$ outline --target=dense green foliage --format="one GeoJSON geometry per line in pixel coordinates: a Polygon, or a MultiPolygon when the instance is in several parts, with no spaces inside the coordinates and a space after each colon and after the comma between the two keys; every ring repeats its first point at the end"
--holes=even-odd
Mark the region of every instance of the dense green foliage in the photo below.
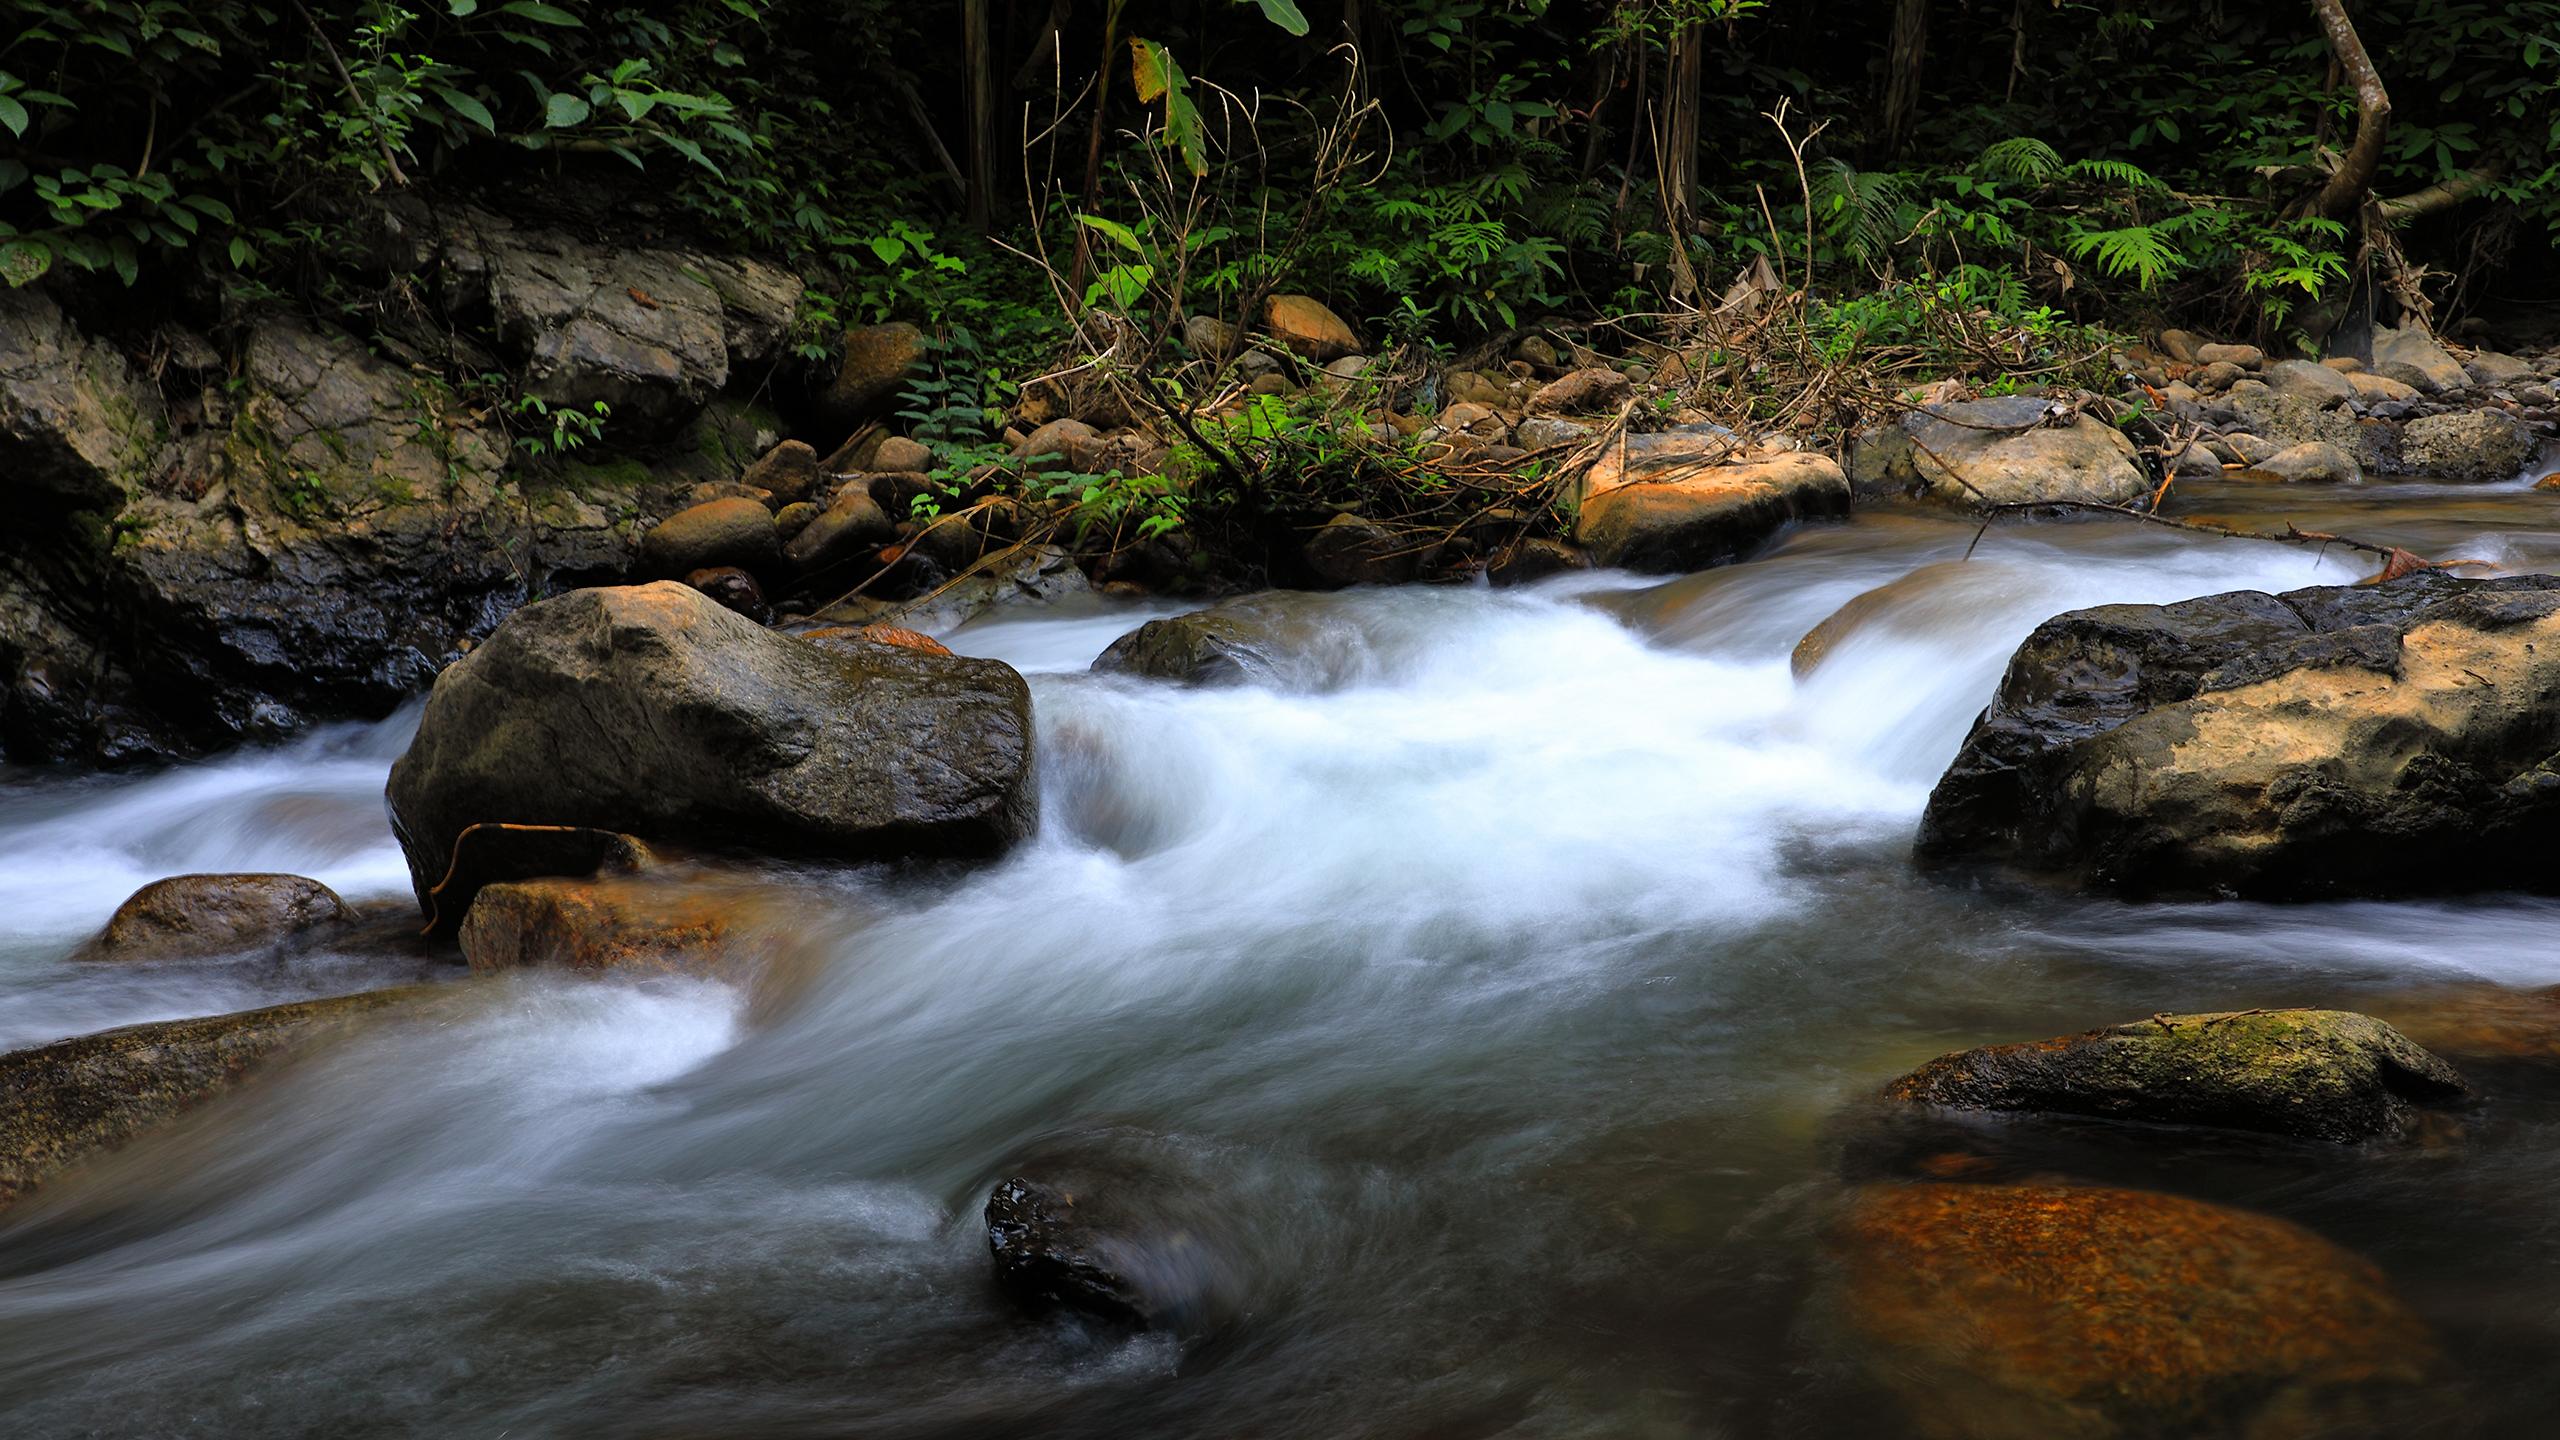
{"type": "MultiPolygon", "coordinates": [[[[2309,6],[2100,0],[1994,6],[1708,0],[1361,0],[1309,10],[1287,0],[987,7],[991,136],[971,147],[962,3],[900,7],[881,0],[688,0],[650,7],[581,0],[4,0],[0,43],[0,274],[18,284],[55,269],[351,309],[361,206],[387,188],[537,186],[564,169],[627,166],[710,237],[787,255],[819,280],[819,319],[921,318],[1008,353],[1053,317],[1048,278],[1018,255],[1045,252],[1077,301],[1095,282],[1210,311],[1279,283],[1320,293],[1378,334],[1454,344],[1536,314],[1641,312],[1713,298],[1759,260],[1783,282],[1852,295],[1883,281],[1962,285],[2019,315],[2194,311],[2211,323],[2284,325],[2339,294],[2360,263],[2361,226],[2304,207],[2357,118],[2309,6]],[[963,223],[969,187],[982,189],[999,249],[963,223]],[[1926,14],[1926,47],[1894,44],[1898,8],[1926,14]],[[1656,137],[1692,133],[1695,146],[1666,154],[1656,137]],[[1054,52],[1034,43],[1063,16],[1054,52]]],[[[2440,299],[2519,255],[2547,255],[2560,215],[2552,155],[2560,129],[2560,1],[2360,0],[2354,16],[2397,102],[2375,195],[2463,192],[2403,226],[2440,299]]]]}

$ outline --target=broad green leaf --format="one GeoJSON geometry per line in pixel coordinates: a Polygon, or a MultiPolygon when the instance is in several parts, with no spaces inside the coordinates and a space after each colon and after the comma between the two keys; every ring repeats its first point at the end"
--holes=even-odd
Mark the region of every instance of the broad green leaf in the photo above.
{"type": "Polygon", "coordinates": [[[1143,254],[1143,248],[1136,234],[1125,225],[1096,215],[1080,214],[1077,218],[1080,223],[1102,234],[1133,254],[1143,254]]]}
{"type": "Polygon", "coordinates": [[[587,120],[592,112],[587,100],[564,92],[551,95],[546,107],[546,125],[550,128],[566,128],[575,126],[587,120]]]}
{"type": "Polygon", "coordinates": [[[498,13],[515,16],[532,22],[559,27],[574,28],[582,27],[583,23],[577,16],[556,6],[533,0],[512,0],[499,7],[498,13]]]}
{"type": "Polygon", "coordinates": [[[470,95],[449,87],[436,87],[435,93],[448,109],[462,118],[477,124],[488,133],[496,134],[494,117],[485,104],[470,95]]]}
{"type": "Polygon", "coordinates": [[[23,137],[30,122],[29,112],[14,99],[0,95],[0,125],[4,125],[16,136],[23,137]]]}
{"type": "Polygon", "coordinates": [[[1309,22],[1294,0],[1255,0],[1266,18],[1293,36],[1306,36],[1310,30],[1309,22]]]}
{"type": "Polygon", "coordinates": [[[55,256],[50,249],[31,241],[17,240],[0,245],[0,279],[14,289],[34,282],[50,270],[55,256]]]}

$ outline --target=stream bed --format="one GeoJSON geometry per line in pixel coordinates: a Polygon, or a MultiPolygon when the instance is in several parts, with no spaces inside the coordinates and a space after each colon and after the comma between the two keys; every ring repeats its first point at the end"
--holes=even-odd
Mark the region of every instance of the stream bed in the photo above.
{"type": "MultiPolygon", "coordinates": [[[[1041,833],[999,865],[956,876],[775,868],[765,879],[806,909],[787,987],[513,974],[437,1020],[331,1049],[0,1214],[0,1434],[134,1436],[1898,1436],[1907,1432],[1823,1345],[1821,1215],[1859,1162],[1852,1116],[1881,1082],[1943,1051],[2176,1012],[2303,1004],[2358,1009],[2451,984],[2560,985],[2560,902],[2504,897],[2418,903],[2142,905],[1918,879],[1906,858],[1921,806],[2019,641],[2040,619],[2079,606],[2356,580],[2370,557],[2111,523],[1998,528],[1888,514],[1799,532],[1755,562],[1663,582],[1595,573],[1530,588],[1355,591],[1324,600],[1323,641],[1274,685],[1197,690],[1085,673],[1097,652],[1164,606],[1009,613],[946,638],[1030,674],[1040,727],[1041,833]],[[1239,1312],[1203,1345],[1024,1317],[993,1289],[980,1210],[992,1185],[1041,1154],[1093,1156],[1183,1178],[1213,1214],[1239,1312]],[[1790,653],[1826,616],[1888,584],[1798,677],[1790,653]]],[[[195,870],[311,874],[358,902],[408,903],[380,792],[414,714],[142,778],[0,777],[0,1050],[126,1024],[425,979],[419,961],[359,952],[233,963],[81,967],[64,957],[143,881],[195,870]]],[[[2453,1138],[2326,1161],[2207,1140],[2127,1148],[2062,1131],[2011,1161],[2190,1193],[2290,1218],[2375,1261],[2455,1361],[2433,1434],[2531,1434],[2560,1403],[2560,1085],[2524,1069],[2453,1138]]],[[[2395,485],[2285,503],[2284,518],[2522,572],[2560,567],[2552,498],[2509,487],[2395,485]]],[[[2266,525],[2276,493],[2231,486],[2203,511],[2266,525]]]]}

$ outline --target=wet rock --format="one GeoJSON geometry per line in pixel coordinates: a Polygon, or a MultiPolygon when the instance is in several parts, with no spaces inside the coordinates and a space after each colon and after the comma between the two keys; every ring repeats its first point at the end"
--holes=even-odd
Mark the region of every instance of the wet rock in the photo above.
{"type": "Polygon", "coordinates": [[[996,1184],[983,1213],[997,1284],[1017,1302],[1036,1312],[1064,1309],[1129,1328],[1194,1335],[1208,1331],[1233,1308],[1234,1281],[1205,1238],[1194,1228],[1129,1195],[1141,1182],[1089,1174],[1068,1174],[1046,1179],[1017,1176],[996,1184]]]}
{"type": "Polygon", "coordinates": [[[2265,354],[2258,346],[2243,344],[2204,344],[2197,348],[2195,358],[2198,363],[2206,365],[2228,364],[2245,371],[2259,370],[2265,363],[2265,354]]]}
{"type": "Polygon", "coordinates": [[[416,987],[287,1004],[242,1013],[140,1024],[0,1056],[0,1208],[14,1203],[79,1161],[124,1143],[239,1085],[250,1074],[351,1028],[365,1016],[434,994],[435,987],[416,987]]]}
{"type": "Polygon", "coordinates": [[[2120,605],[2073,612],[2042,624],[2014,654],[1997,694],[1929,800],[1917,848],[1925,863],[1990,862],[2134,894],[2355,895],[2513,887],[2544,891],[2558,883],[2539,858],[2560,835],[2560,580],[2544,575],[2469,582],[2427,571],[2382,585],[2223,594],[2166,606],[2120,605]]]}
{"type": "Polygon", "coordinates": [[[480,891],[490,885],[541,877],[582,877],[636,873],[660,866],[662,857],[634,836],[582,826],[485,823],[468,826],[455,840],[445,872],[424,898],[430,935],[452,935],[480,891]]]}
{"type": "Polygon", "coordinates": [[[844,336],[844,356],[837,376],[819,403],[822,412],[837,423],[850,424],[893,411],[909,378],[924,358],[924,333],[912,324],[893,322],[850,330],[844,336]]]}
{"type": "Polygon", "coordinates": [[[2517,988],[2484,982],[2459,982],[2413,989],[2375,998],[2370,1008],[2415,1042],[2443,1055],[2490,1065],[2517,1063],[2544,1065],[2560,1063],[2560,987],[2517,988]]]}
{"type": "Polygon", "coordinates": [[[2264,373],[2265,381],[2279,394],[2302,400],[2324,409],[2346,404],[2356,399],[2356,388],[2347,375],[2324,365],[2304,360],[2283,360],[2268,366],[2264,373]]]}
{"type": "Polygon", "coordinates": [[[787,440],[776,445],[752,465],[741,478],[742,484],[769,492],[778,507],[808,500],[814,491],[819,475],[818,457],[814,449],[803,441],[787,440]]]}
{"type": "Polygon", "coordinates": [[[1298,675],[1306,659],[1340,633],[1341,619],[1318,598],[1273,591],[1175,617],[1150,621],[1117,639],[1093,664],[1093,671],[1151,677],[1195,685],[1261,684],[1298,675]]]}
{"type": "Polygon", "coordinates": [[[319,927],[343,923],[349,912],[338,894],[316,880],[287,874],[190,874],[159,880],[142,887],[119,906],[103,929],[83,945],[75,958],[105,960],[162,960],[214,956],[263,948],[319,927]]]}
{"type": "Polygon", "coordinates": [[[1564,542],[1528,536],[1515,541],[1499,550],[1487,566],[1487,581],[1497,589],[1530,583],[1558,574],[1589,569],[1590,559],[1580,548],[1564,542]]]}
{"type": "Polygon", "coordinates": [[[1944,1440],[2023,1440],[2028,1437],[2266,1440],[2280,1436],[2403,1434],[2423,1416],[2442,1363],[2433,1338],[2369,1262],[2280,1219],[2161,1194],[2101,1188],[1923,1184],[1865,1189],[1833,1235],[1841,1315],[1870,1374],[1898,1400],[1918,1433],[1944,1440]]]}
{"type": "Polygon", "coordinates": [[[2435,477],[2469,481],[2502,481],[2514,479],[2523,472],[2535,453],[2534,439],[2518,421],[2502,412],[2491,410],[2464,410],[2425,416],[2409,422],[2402,431],[2401,450],[2404,463],[2412,470],[2435,477]]]}
{"type": "Polygon", "coordinates": [[[1960,1110],[2040,1113],[2253,1131],[2304,1139],[2351,1143],[2401,1134],[2420,1106],[2452,1102],[2468,1094],[2463,1080],[2450,1066],[2377,1019],[2344,1011],[2274,1010],[2159,1017],[2033,1043],[1987,1046],[1942,1057],[1891,1083],[1885,1095],[1897,1102],[1960,1110]]]}
{"type": "Polygon", "coordinates": [[[771,623],[772,612],[755,577],[745,570],[735,567],[716,567],[691,571],[685,578],[685,583],[710,597],[725,607],[760,625],[771,623]]]}
{"type": "Polygon", "coordinates": [[[709,501],[678,511],[651,528],[643,538],[640,551],[642,564],[648,575],[675,579],[701,569],[732,567],[769,574],[777,568],[781,551],[771,511],[757,501],[741,497],[709,501]]]}
{"type": "Polygon", "coordinates": [[[1322,363],[1362,349],[1357,333],[1341,317],[1311,296],[1282,294],[1271,296],[1265,304],[1264,323],[1270,335],[1288,349],[1308,359],[1322,363]]]}
{"type": "Polygon", "coordinates": [[[770,914],[750,889],[677,879],[660,873],[588,877],[548,877],[489,884],[479,892],[460,926],[459,946],[472,971],[482,973],[537,966],[561,967],[586,973],[641,972],[712,974],[733,967],[757,946],[770,914]]]}
{"type": "Polygon", "coordinates": [[[1325,584],[1336,586],[1397,584],[1414,579],[1421,567],[1420,542],[1358,515],[1337,515],[1313,533],[1304,544],[1303,554],[1308,570],[1325,584]]]}
{"type": "Polygon", "coordinates": [[[804,576],[821,576],[848,566],[874,564],[877,551],[896,537],[897,526],[865,486],[850,483],[839,492],[832,503],[780,549],[793,571],[804,576]]]}
{"type": "Polygon", "coordinates": [[[1837,464],[1817,454],[1788,454],[1729,463],[1731,436],[1710,427],[1631,437],[1594,465],[1585,481],[1574,535],[1595,563],[1651,573],[1676,573],[1731,562],[1754,552],[1792,522],[1844,516],[1850,507],[1850,485],[1837,464]]]}
{"type": "Polygon", "coordinates": [[[1536,390],[1529,398],[1527,407],[1532,413],[1551,415],[1594,415],[1615,412],[1633,398],[1634,382],[1614,369],[1592,366],[1574,370],[1536,390]]]}
{"type": "Polygon", "coordinates": [[[979,617],[1008,607],[1048,605],[1093,592],[1093,584],[1070,553],[1057,546],[1014,544],[978,557],[965,571],[918,600],[889,607],[878,614],[860,617],[860,624],[892,623],[899,627],[927,633],[946,633],[979,617]]]}
{"type": "Polygon", "coordinates": [[[2187,331],[2174,328],[2163,330],[2158,337],[2159,349],[2172,360],[2184,364],[2197,363],[2200,359],[2198,351],[2206,342],[2187,331]]]}
{"type": "Polygon", "coordinates": [[[2402,329],[2381,328],[2374,331],[2372,371],[2432,395],[2465,389],[2471,381],[2467,371],[2442,348],[2423,326],[2414,325],[2402,329]]]}
{"type": "Polygon", "coordinates": [[[833,626],[802,633],[800,638],[812,644],[859,656],[861,651],[847,647],[887,645],[934,656],[951,657],[954,652],[937,640],[913,630],[884,624],[874,624],[859,627],[833,626]]]}
{"type": "Polygon", "coordinates": [[[2252,463],[2250,472],[2257,476],[2288,483],[2321,484],[2352,484],[2362,481],[2362,471],[2354,456],[2334,445],[2321,442],[2311,442],[2291,446],[2252,463]]]}
{"type": "Polygon", "coordinates": [[[484,822],[585,826],[703,847],[852,859],[995,854],[1028,833],[1035,819],[1030,696],[1020,675],[996,661],[934,658],[883,645],[859,657],[838,655],[754,625],[685,586],[661,584],[576,592],[518,610],[484,643],[437,679],[411,747],[393,767],[388,792],[394,824],[423,904],[465,827],[484,822]]]}
{"type": "Polygon", "coordinates": [[[1944,402],[1922,406],[1899,422],[1864,432],[1852,441],[1848,454],[1848,474],[1861,497],[1913,496],[1967,509],[2061,501],[2122,504],[2150,495],[2152,484],[2138,462],[2136,446],[2115,427],[2041,396],[2017,395],[1984,400],[1944,402]]]}

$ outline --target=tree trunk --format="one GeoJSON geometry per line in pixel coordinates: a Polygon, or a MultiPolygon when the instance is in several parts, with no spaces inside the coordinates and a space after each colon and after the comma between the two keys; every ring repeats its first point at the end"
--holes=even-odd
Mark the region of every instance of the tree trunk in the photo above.
{"type": "Polygon", "coordinates": [[[1676,241],[1685,234],[1696,203],[1705,34],[1703,25],[1693,24],[1682,28],[1673,39],[1667,62],[1667,82],[1659,140],[1664,209],[1673,226],[1676,241]]]}
{"type": "Polygon", "coordinates": [[[966,205],[967,223],[983,234],[992,224],[994,177],[995,90],[989,8],[989,0],[963,0],[963,56],[967,79],[967,128],[966,205]]]}
{"type": "Polygon", "coordinates": [[[1888,158],[1900,155],[1909,142],[1918,111],[1927,47],[1928,0],[1896,0],[1895,15],[1888,55],[1881,132],[1883,154],[1888,158]]]}
{"type": "Polygon", "coordinates": [[[2311,0],[2338,66],[2354,87],[2359,117],[2354,137],[2340,165],[2320,191],[2315,202],[2319,213],[2336,219],[2359,209],[2379,168],[2393,108],[2380,75],[2356,31],[2343,0],[2311,0]]]}

